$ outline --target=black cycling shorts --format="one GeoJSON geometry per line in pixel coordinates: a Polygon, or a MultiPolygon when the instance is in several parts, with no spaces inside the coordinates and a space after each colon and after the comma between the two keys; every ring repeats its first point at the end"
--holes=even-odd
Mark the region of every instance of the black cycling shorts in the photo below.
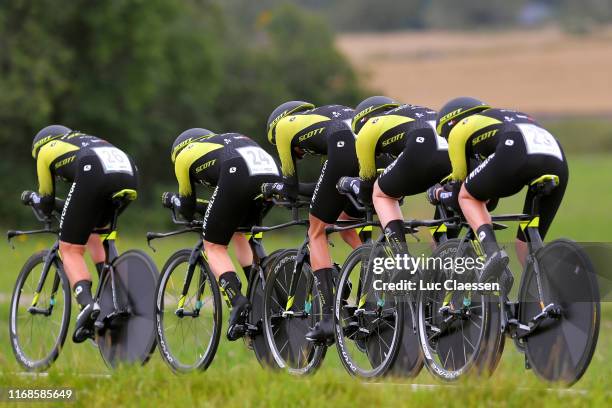
{"type": "Polygon", "coordinates": [[[136,166],[131,162],[132,172],[111,172],[105,173],[103,166],[98,156],[93,152],[83,152],[78,162],[76,175],[65,202],[60,221],[60,240],[72,244],[85,245],[91,233],[97,228],[105,228],[110,222],[113,215],[112,194],[124,189],[138,189],[138,176],[136,166]]]}
{"type": "Polygon", "coordinates": [[[339,193],[336,187],[339,178],[346,176],[358,177],[359,171],[359,167],[355,147],[355,138],[352,132],[348,128],[344,128],[344,124],[338,124],[342,127],[332,133],[327,139],[327,158],[322,167],[320,176],[317,182],[310,206],[310,213],[324,222],[328,224],[333,224],[338,218],[343,211],[351,217],[357,218],[363,216],[350,202],[345,195],[339,193]]]}
{"type": "MultiPolygon", "coordinates": [[[[559,176],[559,185],[553,190],[551,194],[543,197],[540,202],[540,212],[539,231],[542,238],[544,238],[562,201],[569,177],[568,168],[565,156],[561,149],[562,159],[546,154],[528,154],[523,135],[517,130],[506,130],[500,137],[495,152],[488,157],[467,176],[465,183],[465,189],[475,198],[482,201],[510,196],[518,193],[533,180],[545,174],[553,174],[559,176]]],[[[533,194],[529,190],[524,201],[523,213],[530,213],[533,194]]],[[[517,238],[522,241],[527,240],[519,227],[517,233],[517,238]]]]}
{"type": "Polygon", "coordinates": [[[423,128],[411,132],[403,150],[393,163],[388,166],[378,178],[378,184],[382,192],[391,197],[399,198],[424,192],[431,186],[439,182],[451,172],[451,167],[447,149],[442,146],[433,129],[423,128]]]}
{"type": "Polygon", "coordinates": [[[203,236],[206,241],[221,245],[228,245],[235,231],[240,227],[251,227],[257,223],[262,209],[262,201],[255,198],[261,194],[261,184],[266,183],[280,182],[280,176],[271,174],[250,175],[247,164],[240,156],[225,161],[221,165],[220,174],[217,185],[211,197],[204,217],[203,236]]]}

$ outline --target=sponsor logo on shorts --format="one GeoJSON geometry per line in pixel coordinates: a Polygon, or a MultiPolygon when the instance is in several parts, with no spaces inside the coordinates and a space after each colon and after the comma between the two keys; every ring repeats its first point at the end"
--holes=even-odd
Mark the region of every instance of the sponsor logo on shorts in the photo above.
{"type": "Polygon", "coordinates": [[[482,170],[495,155],[495,152],[488,157],[478,166],[471,172],[466,180],[466,184],[469,180],[473,178],[482,171],[482,170]]]}
{"type": "Polygon", "coordinates": [[[66,213],[70,203],[72,195],[74,191],[76,184],[77,183],[73,183],[70,189],[64,205],[60,219],[60,224],[59,226],[60,230],[62,229],[65,216],[66,213]]]}

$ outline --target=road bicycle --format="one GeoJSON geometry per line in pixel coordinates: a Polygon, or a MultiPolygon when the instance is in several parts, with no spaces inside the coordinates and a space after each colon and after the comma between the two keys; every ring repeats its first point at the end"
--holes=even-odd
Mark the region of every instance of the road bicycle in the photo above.
{"type": "MultiPolygon", "coordinates": [[[[416,312],[416,297],[410,294],[393,292],[376,288],[376,280],[380,282],[389,282],[393,280],[394,270],[376,271],[373,264],[376,259],[383,260],[394,257],[394,253],[388,245],[384,234],[380,234],[376,240],[369,239],[361,246],[351,252],[342,267],[337,288],[345,288],[336,291],[334,307],[336,345],[340,360],[349,374],[363,378],[372,378],[388,375],[411,377],[417,376],[424,365],[417,334],[416,312]]],[[[329,231],[340,231],[351,227],[366,228],[380,227],[379,223],[372,220],[373,212],[371,206],[362,205],[357,199],[355,193],[348,184],[338,182],[338,191],[346,195],[355,207],[367,215],[362,223],[351,226],[331,226],[329,231]]],[[[406,233],[414,234],[419,227],[428,227],[435,233],[438,243],[447,241],[446,225],[455,221],[454,217],[449,218],[444,217],[433,220],[408,220],[403,223],[406,233]]]]}
{"type": "MultiPolygon", "coordinates": [[[[517,221],[527,239],[528,251],[526,265],[520,280],[517,301],[510,301],[507,287],[495,292],[461,290],[421,291],[419,302],[419,339],[424,353],[426,365],[432,374],[444,380],[451,381],[469,373],[489,375],[495,370],[503,352],[505,335],[513,339],[516,346],[525,356],[526,367],[532,369],[537,376],[547,381],[571,385],[580,379],[588,367],[597,343],[600,321],[600,295],[594,268],[584,250],[576,243],[567,239],[558,239],[544,245],[538,230],[540,199],[559,185],[559,176],[547,174],[532,181],[528,187],[534,195],[529,214],[513,214],[492,216],[494,222],[517,221]]],[[[468,231],[463,238],[451,241],[437,249],[435,256],[444,259],[478,259],[482,254],[474,233],[464,221],[468,231]]],[[[429,280],[441,281],[455,279],[467,282],[476,280],[480,270],[477,266],[467,273],[459,274],[451,267],[428,271],[429,280]]],[[[496,229],[503,229],[504,225],[496,224],[496,229]]]]}
{"type": "MultiPolygon", "coordinates": [[[[109,228],[95,231],[101,235],[106,255],[94,299],[100,308],[100,314],[95,323],[95,340],[102,358],[108,366],[114,368],[121,364],[146,364],[155,348],[154,293],[158,275],[156,266],[147,254],[138,250],[129,250],[120,255],[115,245],[118,214],[138,196],[136,190],[126,189],[112,194],[113,215],[109,228]]],[[[18,363],[28,371],[43,371],[49,368],[58,357],[67,336],[71,312],[71,294],[69,284],[59,252],[59,239],[48,249],[35,253],[27,260],[18,276],[11,298],[9,324],[11,345],[18,363]]],[[[64,204],[63,200],[57,200],[52,216],[45,215],[33,205],[34,192],[23,192],[24,204],[31,206],[37,219],[44,224],[44,228],[30,231],[7,231],[8,241],[15,237],[39,234],[50,234],[59,235],[59,229],[52,227],[58,220],[64,204]]]]}
{"type": "MultiPolygon", "coordinates": [[[[172,219],[175,224],[183,226],[180,230],[163,233],[148,232],[147,239],[149,246],[152,240],[174,236],[186,233],[197,233],[199,237],[195,246],[191,249],[180,249],[170,256],[163,267],[161,277],[156,292],[156,322],[159,347],[162,358],[174,372],[187,372],[207,369],[214,359],[221,335],[222,323],[222,293],[206,259],[202,234],[203,230],[202,221],[195,220],[191,222],[180,220],[175,207],[170,203],[166,205],[172,211],[172,219]]],[[[253,263],[246,291],[251,307],[244,329],[244,340],[262,366],[271,368],[274,364],[263,334],[262,322],[263,314],[263,295],[267,278],[267,270],[281,252],[279,249],[267,255],[262,244],[263,233],[304,223],[296,219],[290,222],[272,226],[260,226],[265,214],[273,204],[282,207],[296,207],[305,205],[274,200],[269,203],[261,202],[260,211],[256,226],[240,228],[236,231],[247,234],[253,255],[253,263]]],[[[204,214],[206,210],[205,206],[199,205],[198,213],[204,214]]],[[[226,298],[227,307],[231,307],[226,298]]]]}

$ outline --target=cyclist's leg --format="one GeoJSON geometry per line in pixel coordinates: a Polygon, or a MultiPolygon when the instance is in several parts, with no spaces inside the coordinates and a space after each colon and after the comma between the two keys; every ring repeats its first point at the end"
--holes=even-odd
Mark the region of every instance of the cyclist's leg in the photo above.
{"type": "MultiPolygon", "coordinates": [[[[532,155],[528,161],[528,165],[523,178],[526,184],[538,177],[545,174],[553,174],[559,176],[559,185],[548,195],[541,197],[540,202],[540,218],[538,227],[541,238],[544,239],[562,201],[568,183],[569,175],[567,163],[564,156],[563,160],[558,160],[555,156],[537,155],[532,155]]],[[[528,249],[525,236],[520,227],[517,228],[516,243],[516,251],[519,259],[523,266],[525,266],[528,249]]],[[[527,214],[531,212],[531,207],[534,197],[534,193],[528,190],[524,201],[523,212],[527,214]]]]}
{"type": "Polygon", "coordinates": [[[248,282],[250,277],[250,273],[253,262],[253,254],[247,238],[243,233],[234,233],[231,241],[233,245],[236,257],[243,270],[245,274],[246,280],[248,282]]]}
{"type": "MultiPolygon", "coordinates": [[[[362,242],[357,232],[353,229],[350,230],[340,231],[339,234],[346,243],[354,249],[360,246],[362,242]]],[[[342,212],[338,218],[340,220],[353,220],[360,217],[359,215],[355,216],[346,212],[351,212],[350,208],[342,212]]]]}

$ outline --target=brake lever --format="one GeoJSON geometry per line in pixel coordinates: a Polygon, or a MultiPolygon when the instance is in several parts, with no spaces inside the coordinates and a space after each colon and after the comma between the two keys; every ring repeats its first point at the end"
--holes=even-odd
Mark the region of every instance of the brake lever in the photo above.
{"type": "Polygon", "coordinates": [[[10,230],[8,231],[7,232],[7,242],[10,246],[12,250],[15,250],[15,247],[12,241],[12,237],[13,239],[17,234],[18,233],[14,230],[10,230]]]}

